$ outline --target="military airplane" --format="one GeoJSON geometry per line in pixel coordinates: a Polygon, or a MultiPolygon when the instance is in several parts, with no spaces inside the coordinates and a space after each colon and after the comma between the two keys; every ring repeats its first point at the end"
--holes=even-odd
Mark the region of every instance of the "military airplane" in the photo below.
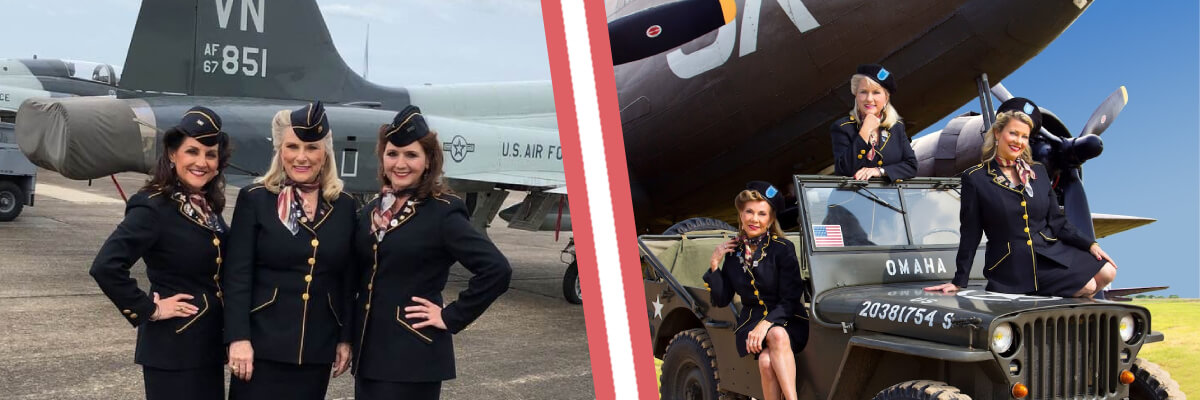
{"type": "MultiPolygon", "coordinates": [[[[737,18],[711,32],[664,53],[616,65],[614,69],[637,229],[642,233],[656,233],[673,224],[699,215],[734,220],[727,196],[719,195],[756,178],[785,183],[792,174],[813,174],[832,169],[829,125],[854,107],[848,78],[858,64],[880,63],[897,77],[899,88],[893,102],[904,117],[909,134],[919,132],[974,97],[985,98],[985,112],[952,122],[946,131],[914,143],[923,175],[947,176],[977,162],[983,115],[991,114],[988,77],[998,83],[1045,48],[1088,8],[1090,1],[1021,1],[949,0],[879,3],[862,0],[737,0],[737,18]]],[[[1056,116],[1034,140],[1042,161],[1055,161],[1053,174],[1068,177],[1059,192],[1073,205],[1084,202],[1073,214],[1089,215],[1079,180],[1079,166],[1101,148],[1098,135],[1128,101],[1123,88],[1100,107],[1079,138],[1074,138],[1056,116]]],[[[610,25],[666,3],[659,0],[611,0],[606,3],[610,25]]],[[[1092,214],[1098,237],[1154,221],[1145,218],[1092,214]]],[[[996,97],[1004,101],[1007,92],[998,86],[996,97]]]]}
{"type": "Polygon", "coordinates": [[[508,215],[510,228],[570,230],[569,208],[565,207],[566,186],[550,81],[384,87],[367,81],[348,67],[337,52],[315,0],[293,1],[286,7],[265,8],[266,0],[145,0],[142,4],[120,78],[111,66],[60,60],[3,60],[0,66],[0,115],[15,116],[18,143],[33,163],[73,179],[91,179],[123,171],[149,172],[157,152],[155,139],[161,128],[174,124],[186,109],[199,104],[219,112],[236,148],[229,172],[233,184],[243,184],[266,171],[271,149],[270,119],[277,110],[298,108],[314,100],[323,101],[333,126],[336,161],[348,192],[366,194],[378,192],[375,140],[379,128],[407,104],[419,105],[444,144],[447,177],[452,188],[464,194],[478,228],[495,218],[510,189],[529,193],[508,215]]]}

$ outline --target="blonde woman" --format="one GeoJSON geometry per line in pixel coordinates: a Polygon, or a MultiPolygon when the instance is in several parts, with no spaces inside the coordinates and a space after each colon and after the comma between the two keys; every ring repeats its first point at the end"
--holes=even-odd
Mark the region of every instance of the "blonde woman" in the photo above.
{"type": "Polygon", "coordinates": [[[271,124],[275,149],[269,170],[256,184],[243,188],[237,196],[225,270],[226,306],[225,342],[229,344],[230,399],[324,399],[330,376],[338,376],[348,368],[350,356],[350,295],[348,286],[352,278],[351,240],[355,226],[355,202],[345,193],[334,162],[330,125],[320,101],[294,111],[278,111],[271,124]]]}
{"type": "Polygon", "coordinates": [[[1091,297],[1115,278],[1116,266],[1110,257],[1096,244],[1077,231],[1060,211],[1046,168],[1030,159],[1029,136],[1040,128],[1041,116],[1036,105],[1025,98],[1012,98],[998,108],[996,121],[986,134],[982,154],[985,161],[966,170],[962,176],[960,223],[961,240],[957,258],[957,271],[952,282],[930,287],[924,290],[952,293],[967,285],[974,258],[983,232],[988,238],[983,274],[988,280],[986,290],[1005,293],[1071,297],[1091,297]]]}
{"type": "Polygon", "coordinates": [[[757,361],[765,400],[785,399],[792,400],[797,398],[796,366],[795,353],[803,350],[807,343],[808,333],[807,313],[803,303],[804,287],[795,248],[784,236],[777,219],[777,211],[784,207],[783,194],[767,182],[753,181],[734,199],[740,222],[739,237],[719,245],[713,252],[709,271],[702,277],[710,291],[713,307],[725,307],[731,303],[735,294],[741,295],[742,307],[737,318],[738,325],[735,331],[736,346],[740,356],[753,355],[757,361]]]}
{"type": "Polygon", "coordinates": [[[855,96],[855,107],[850,111],[848,116],[835,121],[831,128],[831,137],[834,157],[835,173],[841,176],[849,176],[864,180],[879,177],[891,181],[913,178],[916,174],[917,161],[899,114],[891,104],[891,95],[896,92],[895,79],[891,72],[878,64],[860,65],[850,81],[851,91],[855,96]]]}

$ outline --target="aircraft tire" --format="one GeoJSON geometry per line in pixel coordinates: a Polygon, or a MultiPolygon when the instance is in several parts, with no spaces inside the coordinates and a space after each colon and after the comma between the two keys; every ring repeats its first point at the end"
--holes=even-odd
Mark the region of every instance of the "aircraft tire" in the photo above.
{"type": "Polygon", "coordinates": [[[718,400],[722,398],[717,389],[719,380],[715,354],[711,341],[705,330],[702,327],[678,332],[669,343],[663,359],[660,390],[661,399],[718,400]]]}
{"type": "Polygon", "coordinates": [[[1155,400],[1182,399],[1186,398],[1182,392],[1178,384],[1165,369],[1154,363],[1138,357],[1134,362],[1131,369],[1134,375],[1134,382],[1130,385],[1129,400],[1155,400]]]}
{"type": "Polygon", "coordinates": [[[567,268],[562,283],[563,295],[567,302],[574,304],[582,304],[582,297],[580,289],[580,284],[578,274],[578,267],[577,262],[572,262],[567,268]]]}
{"type": "Polygon", "coordinates": [[[0,222],[6,222],[14,219],[22,212],[24,200],[24,195],[21,189],[15,183],[8,181],[0,181],[0,222]]]}
{"type": "Polygon", "coordinates": [[[877,400],[970,400],[971,397],[962,393],[959,389],[944,382],[928,380],[914,380],[896,384],[881,391],[872,399],[877,400]]]}
{"type": "Polygon", "coordinates": [[[673,225],[664,231],[662,235],[678,235],[696,231],[722,230],[734,232],[737,232],[737,228],[721,220],[705,217],[694,217],[679,222],[673,225]]]}

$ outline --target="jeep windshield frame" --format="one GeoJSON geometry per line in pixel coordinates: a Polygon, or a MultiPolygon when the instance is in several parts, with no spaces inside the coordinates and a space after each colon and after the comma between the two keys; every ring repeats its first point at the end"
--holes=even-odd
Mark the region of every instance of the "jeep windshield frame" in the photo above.
{"type": "MultiPolygon", "coordinates": [[[[957,249],[959,240],[958,202],[960,181],[956,178],[917,178],[898,183],[888,184],[878,181],[861,181],[846,177],[797,175],[794,180],[800,209],[799,226],[808,248],[815,253],[857,251],[936,250],[957,249]],[[816,231],[823,226],[838,229],[843,242],[842,246],[818,245],[816,231]],[[821,205],[827,206],[828,210],[818,210],[821,205]],[[936,206],[930,202],[944,203],[936,206]],[[927,236],[940,235],[932,239],[927,236]]],[[[835,235],[827,228],[826,237],[835,235]]]]}

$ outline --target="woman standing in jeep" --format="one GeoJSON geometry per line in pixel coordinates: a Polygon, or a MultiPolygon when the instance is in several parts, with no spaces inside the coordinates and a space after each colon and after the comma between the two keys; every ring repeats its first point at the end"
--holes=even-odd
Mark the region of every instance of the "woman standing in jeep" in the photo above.
{"type": "Polygon", "coordinates": [[[713,306],[722,307],[729,305],[735,293],[741,296],[743,305],[737,319],[736,339],[739,356],[754,354],[758,362],[765,400],[783,399],[793,400],[797,398],[795,352],[803,349],[808,339],[808,322],[803,300],[804,288],[794,245],[784,237],[775,213],[783,207],[783,194],[767,182],[753,181],[735,199],[735,206],[738,211],[740,223],[739,236],[718,246],[713,252],[710,268],[703,278],[711,294],[713,306]]]}

